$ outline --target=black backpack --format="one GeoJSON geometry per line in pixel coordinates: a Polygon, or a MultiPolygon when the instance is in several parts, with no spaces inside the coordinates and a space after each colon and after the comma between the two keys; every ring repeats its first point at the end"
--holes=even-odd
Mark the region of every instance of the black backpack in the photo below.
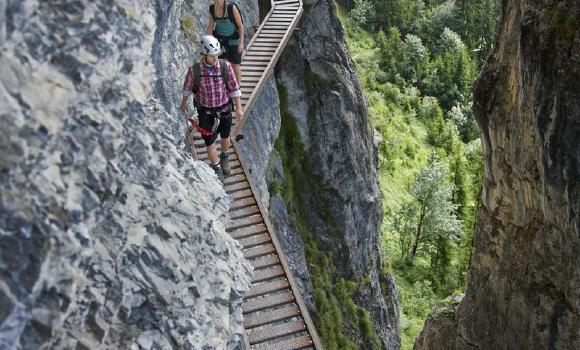
{"type": "MultiPolygon", "coordinates": [[[[235,21],[233,11],[234,5],[238,11],[238,14],[239,12],[241,20],[243,26],[244,22],[242,14],[242,13],[239,8],[235,3],[226,3],[227,13],[227,18],[229,21],[235,25],[236,29],[233,35],[228,38],[229,39],[238,39],[240,38],[239,33],[239,27],[238,29],[237,24],[235,21]]],[[[209,5],[209,10],[214,20],[218,19],[222,19],[223,18],[217,17],[216,17],[214,9],[215,8],[214,4],[210,4],[212,5],[209,5]]],[[[214,36],[219,39],[214,30],[214,36]]]]}

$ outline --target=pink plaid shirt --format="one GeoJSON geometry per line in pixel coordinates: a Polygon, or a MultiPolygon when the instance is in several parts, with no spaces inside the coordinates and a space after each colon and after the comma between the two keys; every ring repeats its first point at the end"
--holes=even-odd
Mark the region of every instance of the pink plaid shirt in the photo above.
{"type": "MultiPolygon", "coordinates": [[[[229,97],[241,97],[241,93],[232,67],[230,63],[226,61],[228,75],[227,90],[222,81],[220,62],[218,61],[211,72],[207,69],[212,67],[201,62],[200,67],[201,85],[194,97],[199,104],[205,107],[217,107],[225,105],[229,101],[229,97]],[[230,91],[229,96],[227,91],[230,91]]],[[[191,65],[188,69],[183,86],[183,96],[188,96],[192,94],[194,85],[194,74],[191,65]]]]}

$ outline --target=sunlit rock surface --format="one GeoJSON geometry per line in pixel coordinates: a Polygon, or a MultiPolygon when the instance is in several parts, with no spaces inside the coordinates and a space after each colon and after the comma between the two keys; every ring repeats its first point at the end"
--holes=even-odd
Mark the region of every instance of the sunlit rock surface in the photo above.
{"type": "Polygon", "coordinates": [[[170,107],[179,99],[182,74],[196,49],[172,23],[172,35],[162,36],[171,11],[174,19],[183,15],[180,2],[122,0],[112,1],[63,1],[1,0],[0,9],[0,349],[221,349],[237,347],[242,330],[240,305],[251,280],[251,268],[243,258],[239,246],[225,232],[221,219],[226,215],[229,200],[211,169],[184,153],[182,141],[185,125],[170,107]],[[158,58],[164,56],[175,65],[170,71],[158,58]],[[155,84],[160,75],[176,84],[155,84]]]}

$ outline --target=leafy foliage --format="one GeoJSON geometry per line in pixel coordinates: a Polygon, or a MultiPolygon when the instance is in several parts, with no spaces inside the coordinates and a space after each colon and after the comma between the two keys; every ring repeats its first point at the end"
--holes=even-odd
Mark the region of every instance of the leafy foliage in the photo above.
{"type": "Polygon", "coordinates": [[[347,34],[347,45],[352,55],[370,106],[373,126],[380,138],[379,152],[381,191],[383,199],[384,222],[382,233],[384,250],[389,254],[396,281],[401,309],[402,349],[411,349],[427,314],[436,302],[464,288],[471,256],[473,235],[483,172],[480,133],[471,109],[472,85],[477,73],[492,47],[500,8],[500,0],[357,0],[355,6],[350,2],[350,16],[339,6],[339,13],[347,34]],[[364,8],[374,9],[370,14],[366,11],[363,22],[353,13],[364,8]]]}

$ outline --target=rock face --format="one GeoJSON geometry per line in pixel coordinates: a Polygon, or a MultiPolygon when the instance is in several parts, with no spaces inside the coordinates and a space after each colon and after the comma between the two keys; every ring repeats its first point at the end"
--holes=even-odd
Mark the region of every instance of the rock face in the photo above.
{"type": "Polygon", "coordinates": [[[181,32],[167,23],[181,15],[180,1],[65,1],[1,0],[0,11],[0,349],[221,349],[237,347],[241,329],[241,302],[251,280],[251,268],[243,258],[238,245],[226,233],[220,219],[226,214],[229,200],[212,171],[200,162],[196,162],[181,148],[185,125],[170,113],[181,92],[181,77],[185,70],[186,62],[194,51],[181,32]],[[151,99],[154,86],[163,103],[151,99]]]}
{"type": "MultiPolygon", "coordinates": [[[[473,258],[465,297],[457,312],[457,338],[447,339],[448,349],[580,349],[580,187],[579,182],[580,168],[580,2],[571,1],[504,1],[502,22],[496,47],[477,82],[475,90],[475,110],[483,135],[485,154],[485,179],[473,258]]],[[[435,338],[427,339],[423,339],[414,349],[429,349],[442,348],[435,338]]],[[[432,333],[437,324],[427,322],[423,334],[432,333]]]]}
{"type": "MultiPolygon", "coordinates": [[[[343,29],[337,17],[334,2],[326,0],[306,2],[298,33],[293,36],[281,57],[275,74],[281,99],[282,117],[277,109],[278,103],[275,87],[267,86],[252,114],[243,129],[246,139],[240,143],[245,157],[257,160],[250,162],[255,183],[266,182],[269,192],[261,195],[263,199],[269,199],[269,214],[306,302],[314,318],[318,315],[314,301],[311,273],[305,259],[305,244],[299,231],[306,228],[321,244],[318,248],[331,256],[330,266],[333,279],[363,280],[367,281],[354,296],[356,303],[369,311],[383,348],[394,349],[399,348],[398,309],[392,278],[380,273],[382,259],[379,253],[379,231],[382,219],[375,153],[366,103],[353,64],[345,47],[343,29]],[[278,134],[281,125],[288,137],[288,125],[284,125],[284,118],[290,118],[296,134],[291,136],[296,147],[287,146],[283,153],[296,153],[300,159],[300,169],[291,172],[280,158],[288,158],[288,154],[282,155],[273,146],[274,140],[284,137],[278,134]],[[300,193],[300,203],[303,221],[289,213],[297,211],[280,193],[280,186],[300,193]]],[[[343,330],[363,348],[373,346],[361,338],[359,328],[343,330]]]]}

